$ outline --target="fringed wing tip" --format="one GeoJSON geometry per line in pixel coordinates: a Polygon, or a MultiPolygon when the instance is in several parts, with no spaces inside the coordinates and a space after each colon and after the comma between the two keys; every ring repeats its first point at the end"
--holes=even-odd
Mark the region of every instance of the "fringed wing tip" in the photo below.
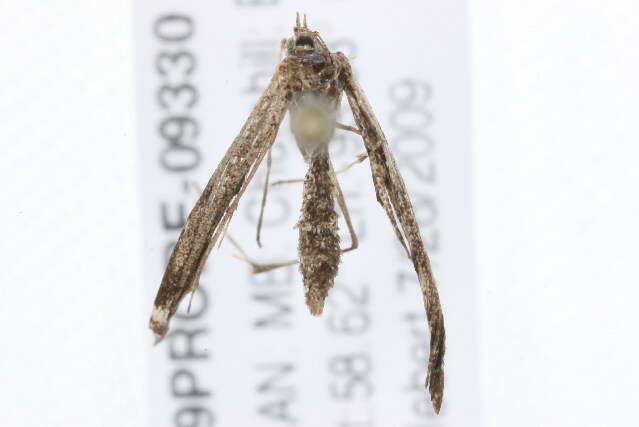
{"type": "Polygon", "coordinates": [[[154,344],[158,344],[165,336],[168,330],[169,314],[170,314],[168,309],[156,306],[154,306],[149,323],[149,327],[153,332],[155,336],[155,340],[154,344]]]}

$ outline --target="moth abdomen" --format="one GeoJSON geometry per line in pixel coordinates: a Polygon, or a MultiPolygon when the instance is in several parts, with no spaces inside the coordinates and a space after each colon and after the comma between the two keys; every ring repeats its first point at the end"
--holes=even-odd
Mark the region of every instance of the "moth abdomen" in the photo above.
{"type": "Polygon", "coordinates": [[[306,303],[312,315],[319,315],[323,312],[324,302],[329,290],[333,286],[341,255],[341,251],[339,246],[340,240],[338,233],[338,217],[335,211],[330,164],[327,150],[323,150],[312,157],[309,163],[309,169],[304,179],[303,199],[300,219],[298,223],[299,237],[298,249],[299,253],[300,269],[303,279],[306,303]]]}

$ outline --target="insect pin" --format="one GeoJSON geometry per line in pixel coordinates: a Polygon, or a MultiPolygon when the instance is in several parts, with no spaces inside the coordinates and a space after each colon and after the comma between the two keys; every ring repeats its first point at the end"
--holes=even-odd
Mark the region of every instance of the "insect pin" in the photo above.
{"type": "Polygon", "coordinates": [[[223,236],[243,194],[263,160],[267,157],[267,173],[257,235],[258,245],[271,161],[270,151],[286,112],[290,114],[291,131],[308,168],[303,184],[303,201],[298,227],[298,260],[260,266],[243,253],[243,259],[252,264],[255,273],[298,263],[304,284],[306,304],[313,315],[321,315],[327,295],[334,281],[342,253],[357,248],[358,243],[337,177],[329,155],[328,146],[336,129],[355,132],[361,136],[366,152],[358,157],[350,166],[368,159],[377,199],[385,211],[396,235],[414,266],[422,292],[430,334],[430,347],[426,383],[435,413],[440,411],[444,385],[443,361],[445,350],[445,333],[443,316],[436,284],[409,196],[387,141],[363,91],[355,78],[347,57],[340,52],[330,52],[318,32],[308,29],[305,15],[302,24],[298,13],[292,37],[282,40],[282,57],[270,82],[214,172],[189,215],[171,255],[155,300],[149,325],[159,341],[167,334],[170,320],[184,296],[196,290],[202,269],[211,250],[223,236]],[[342,212],[350,232],[352,242],[350,247],[340,250],[337,221],[336,203],[342,212]],[[336,118],[342,94],[346,96],[356,124],[355,128],[338,123],[336,118]]]}

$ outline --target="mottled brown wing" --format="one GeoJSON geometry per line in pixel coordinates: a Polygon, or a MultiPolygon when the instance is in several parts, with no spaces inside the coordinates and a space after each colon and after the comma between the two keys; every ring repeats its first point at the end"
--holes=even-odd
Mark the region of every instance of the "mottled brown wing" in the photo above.
{"type": "Polygon", "coordinates": [[[155,300],[150,325],[158,340],[162,339],[168,330],[169,321],[184,296],[197,288],[203,266],[211,249],[223,233],[236,207],[243,192],[250,182],[263,158],[273,143],[288,105],[282,64],[280,64],[267,88],[261,96],[246,122],[219,164],[189,215],[170,258],[155,300]]]}
{"type": "Polygon", "coordinates": [[[427,253],[424,246],[409,196],[386,139],[365,95],[353,75],[352,70],[345,56],[339,53],[335,55],[343,65],[341,78],[354,118],[361,132],[368,154],[378,201],[384,208],[402,244],[407,240],[410,257],[418,276],[424,300],[430,332],[430,352],[428,365],[427,384],[435,412],[439,412],[442,400],[444,383],[443,362],[445,350],[445,333],[443,316],[438,293],[427,253]],[[397,225],[397,220],[401,226],[401,233],[397,225]]]}

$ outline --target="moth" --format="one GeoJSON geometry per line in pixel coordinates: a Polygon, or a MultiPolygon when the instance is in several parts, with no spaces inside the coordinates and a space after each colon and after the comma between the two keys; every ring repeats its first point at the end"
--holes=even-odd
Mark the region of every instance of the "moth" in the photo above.
{"type": "MultiPolygon", "coordinates": [[[[354,163],[369,160],[377,200],[385,210],[395,234],[412,262],[420,283],[430,331],[430,347],[426,383],[434,410],[437,414],[441,407],[444,383],[443,362],[445,350],[445,333],[443,316],[436,284],[408,193],[383,132],[362,89],[356,80],[347,57],[342,52],[330,52],[318,32],[309,30],[305,16],[302,24],[298,13],[292,37],[282,40],[282,57],[270,82],[203,190],[188,218],[171,255],[154,303],[149,325],[159,341],[167,334],[170,320],[184,296],[196,290],[202,269],[211,250],[222,238],[243,194],[263,160],[267,157],[267,177],[264,188],[263,209],[270,170],[270,150],[286,112],[290,114],[291,129],[301,154],[309,167],[303,182],[303,198],[299,228],[298,260],[261,267],[244,256],[253,266],[256,273],[287,265],[299,264],[304,286],[306,303],[313,315],[321,315],[326,297],[333,284],[342,253],[357,248],[357,240],[328,150],[329,143],[336,129],[355,132],[361,136],[366,151],[354,163]],[[340,249],[337,222],[336,201],[350,230],[352,247],[340,249]],[[336,119],[343,93],[347,98],[357,128],[339,124],[336,119]]],[[[260,215],[257,239],[259,243],[260,215]]]]}

